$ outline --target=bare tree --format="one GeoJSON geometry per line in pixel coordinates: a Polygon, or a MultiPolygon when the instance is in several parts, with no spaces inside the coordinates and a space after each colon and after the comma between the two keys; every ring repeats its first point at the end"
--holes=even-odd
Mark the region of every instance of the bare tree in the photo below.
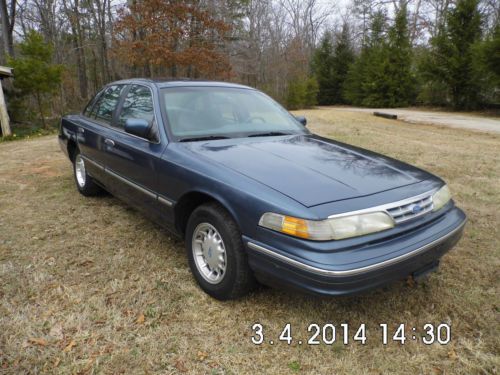
{"type": "Polygon", "coordinates": [[[88,88],[85,56],[83,44],[83,36],[80,18],[80,9],[79,0],[63,0],[63,5],[66,16],[68,18],[71,30],[71,35],[73,50],[76,57],[76,66],[78,74],[79,89],[81,98],[85,100],[88,96],[88,88]]]}
{"type": "Polygon", "coordinates": [[[0,16],[2,36],[2,57],[1,55],[2,62],[5,61],[7,55],[14,57],[13,38],[13,33],[15,22],[16,14],[16,10],[17,0],[10,0],[9,4],[6,0],[0,0],[0,16]]]}
{"type": "Polygon", "coordinates": [[[93,23],[96,29],[100,71],[101,71],[102,83],[108,82],[110,78],[107,38],[107,24],[108,16],[107,12],[110,7],[109,0],[93,0],[88,2],[88,9],[92,17],[93,23]]]}

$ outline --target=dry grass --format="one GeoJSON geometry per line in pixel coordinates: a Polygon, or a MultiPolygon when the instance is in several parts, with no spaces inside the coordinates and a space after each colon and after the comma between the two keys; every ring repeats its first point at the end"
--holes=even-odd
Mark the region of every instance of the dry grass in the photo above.
{"type": "Polygon", "coordinates": [[[401,373],[446,374],[497,373],[499,366],[499,277],[500,137],[460,130],[408,124],[373,117],[367,114],[315,110],[305,112],[313,130],[326,136],[381,152],[417,165],[438,174],[448,181],[459,205],[465,209],[470,219],[464,238],[454,250],[444,257],[441,270],[423,285],[411,286],[401,282],[363,296],[334,299],[319,299],[265,288],[242,300],[224,303],[211,299],[198,289],[189,272],[182,243],[175,240],[144,217],[112,197],[84,198],[74,189],[70,165],[60,152],[54,136],[0,145],[0,373],[214,373],[327,373],[356,374],[401,373]],[[365,322],[368,329],[368,344],[306,346],[280,344],[255,346],[250,341],[250,326],[258,320],[276,340],[281,327],[290,321],[296,338],[305,338],[308,323],[349,322],[353,327],[365,322]],[[415,343],[382,345],[378,325],[384,323],[421,327],[427,323],[449,322],[452,326],[452,342],[446,346],[415,343]]]}

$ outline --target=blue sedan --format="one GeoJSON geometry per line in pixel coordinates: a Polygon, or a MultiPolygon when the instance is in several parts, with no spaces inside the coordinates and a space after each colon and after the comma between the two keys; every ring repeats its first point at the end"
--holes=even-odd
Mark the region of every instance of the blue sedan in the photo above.
{"type": "Polygon", "coordinates": [[[410,276],[418,278],[436,269],[442,256],[455,245],[462,235],[467,216],[453,203],[448,186],[439,178],[425,171],[382,155],[312,134],[306,127],[306,118],[293,116],[265,94],[245,86],[219,82],[134,79],[110,83],[92,99],[81,114],[65,116],[61,122],[59,143],[72,162],[76,186],[81,195],[92,196],[105,190],[125,201],[184,239],[190,267],[197,282],[206,293],[220,300],[237,298],[246,294],[259,282],[324,295],[339,295],[356,293],[410,276]]]}

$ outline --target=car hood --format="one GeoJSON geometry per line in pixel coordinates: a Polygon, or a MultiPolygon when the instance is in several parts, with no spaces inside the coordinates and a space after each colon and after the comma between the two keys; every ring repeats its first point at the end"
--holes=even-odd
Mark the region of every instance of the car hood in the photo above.
{"type": "Polygon", "coordinates": [[[404,163],[372,152],[313,135],[250,138],[188,143],[184,144],[191,151],[212,161],[216,162],[274,189],[308,207],[335,201],[369,195],[419,182],[434,177],[428,173],[404,163]]]}

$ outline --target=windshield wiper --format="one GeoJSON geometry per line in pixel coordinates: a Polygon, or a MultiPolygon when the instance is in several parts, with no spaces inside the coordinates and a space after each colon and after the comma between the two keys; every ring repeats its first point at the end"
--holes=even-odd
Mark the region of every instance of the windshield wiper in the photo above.
{"type": "Polygon", "coordinates": [[[196,137],[182,138],[178,141],[181,142],[190,142],[195,141],[214,140],[224,139],[228,139],[231,137],[223,136],[218,136],[212,135],[214,136],[204,136],[196,137]]]}
{"type": "Polygon", "coordinates": [[[265,132],[252,134],[248,135],[248,137],[253,137],[270,136],[277,136],[292,135],[292,133],[281,132],[277,131],[273,131],[269,132],[265,132]]]}

